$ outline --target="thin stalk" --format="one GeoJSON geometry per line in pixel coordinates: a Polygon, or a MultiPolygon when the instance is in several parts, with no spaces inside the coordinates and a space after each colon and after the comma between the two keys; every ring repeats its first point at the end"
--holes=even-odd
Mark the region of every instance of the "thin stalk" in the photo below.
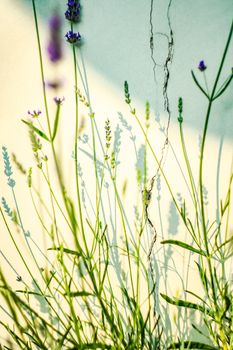
{"type": "MultiPolygon", "coordinates": [[[[67,202],[67,198],[66,191],[63,180],[63,175],[60,167],[58,161],[57,156],[55,150],[54,143],[52,139],[52,132],[50,123],[49,114],[45,84],[43,61],[41,47],[39,31],[38,23],[37,14],[35,3],[35,0],[32,0],[33,11],[36,30],[37,44],[38,44],[39,58],[41,75],[43,94],[45,110],[46,114],[46,118],[49,135],[50,142],[51,146],[57,174],[57,176],[63,199],[66,210],[70,220],[72,223],[71,213],[70,215],[69,207],[67,202]]],[[[72,232],[76,235],[76,231],[75,233],[72,227],[72,232]]]]}
{"type": "Polygon", "coordinates": [[[199,239],[199,244],[201,247],[201,236],[199,222],[199,217],[198,212],[199,214],[198,207],[198,202],[197,191],[195,185],[193,176],[192,171],[188,157],[188,156],[185,144],[183,132],[182,123],[179,123],[180,135],[182,148],[185,161],[187,169],[191,187],[192,191],[193,201],[195,209],[197,226],[199,239]]]}
{"type": "MultiPolygon", "coordinates": [[[[169,191],[176,208],[182,219],[186,227],[190,234],[192,234],[192,232],[190,230],[181,214],[181,210],[175,198],[170,185],[166,176],[162,168],[159,160],[157,157],[146,133],[140,121],[140,120],[136,114],[135,112],[134,116],[145,138],[149,148],[158,166],[169,191]]],[[[132,112],[132,108],[130,105],[131,110],[132,112]]]]}
{"type": "MultiPolygon", "coordinates": [[[[73,57],[74,67],[74,71],[75,91],[75,135],[74,148],[75,168],[75,169],[76,191],[78,203],[79,216],[81,227],[81,231],[87,255],[89,254],[88,246],[86,240],[84,229],[83,221],[83,217],[81,204],[80,191],[79,185],[78,164],[78,132],[79,120],[78,99],[78,88],[77,67],[77,60],[76,55],[75,46],[76,45],[72,44],[73,57]]],[[[71,29],[73,32],[73,25],[71,22],[71,29]]],[[[77,245],[77,238],[75,234],[75,239],[77,245]]]]}
{"type": "MultiPolygon", "coordinates": [[[[46,281],[44,275],[43,275],[39,265],[32,250],[28,240],[27,233],[24,228],[20,213],[14,190],[12,187],[12,192],[16,208],[17,213],[19,220],[20,226],[27,244],[29,250],[37,268],[44,282],[46,283],[46,281]]],[[[62,322],[64,326],[64,322],[61,319],[57,313],[57,312],[47,298],[44,296],[45,299],[48,304],[58,318],[58,319],[62,321],[62,322]]],[[[44,294],[41,288],[36,280],[33,276],[31,272],[30,273],[30,277],[31,275],[32,279],[36,286],[39,290],[42,295],[44,294]]],[[[51,294],[53,297],[54,301],[58,304],[58,303],[49,286],[49,290],[51,294]]],[[[66,318],[66,315],[64,311],[63,313],[66,318]]]]}
{"type": "Polygon", "coordinates": [[[121,221],[122,221],[123,229],[125,240],[127,255],[127,257],[129,268],[130,279],[133,296],[134,300],[135,299],[135,295],[133,279],[131,261],[129,248],[129,244],[127,234],[124,217],[124,214],[122,210],[122,206],[121,203],[117,189],[115,180],[113,179],[112,179],[116,195],[118,206],[120,211],[121,221]]]}
{"type": "Polygon", "coordinates": [[[203,165],[205,145],[209,121],[215,93],[218,83],[222,70],[226,56],[230,43],[233,31],[233,20],[232,22],[230,30],[227,41],[222,58],[217,74],[211,94],[208,105],[205,121],[203,133],[202,140],[200,156],[199,173],[200,195],[201,208],[202,224],[205,248],[208,256],[207,261],[210,275],[213,297],[215,306],[217,307],[217,298],[215,289],[215,285],[213,275],[213,270],[211,260],[209,255],[209,251],[207,233],[205,214],[204,202],[203,191],[203,165]]]}

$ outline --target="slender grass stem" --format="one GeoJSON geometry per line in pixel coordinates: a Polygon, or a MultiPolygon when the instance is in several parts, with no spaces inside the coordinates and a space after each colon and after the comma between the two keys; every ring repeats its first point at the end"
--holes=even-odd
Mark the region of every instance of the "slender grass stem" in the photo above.
{"type": "Polygon", "coordinates": [[[197,191],[196,189],[192,171],[188,157],[188,156],[185,144],[183,132],[182,123],[179,123],[180,133],[181,143],[184,157],[186,166],[188,173],[189,178],[192,191],[193,202],[194,204],[196,217],[196,221],[197,225],[199,242],[199,248],[201,245],[201,235],[199,221],[199,217],[198,198],[197,191]]]}
{"type": "Polygon", "coordinates": [[[203,165],[205,145],[207,132],[214,98],[217,87],[222,70],[228,50],[230,43],[233,31],[233,20],[232,22],[228,37],[224,51],[221,61],[214,84],[209,100],[205,121],[202,139],[200,156],[199,171],[200,196],[202,224],[203,235],[205,246],[208,258],[207,259],[209,270],[211,281],[212,291],[213,295],[214,303],[217,309],[217,298],[215,289],[215,285],[213,275],[213,270],[211,260],[209,256],[209,250],[207,234],[204,203],[203,188],[203,165]]]}
{"type": "MultiPolygon", "coordinates": [[[[74,71],[75,93],[75,134],[74,147],[75,169],[76,191],[76,192],[78,204],[79,216],[80,223],[82,236],[87,256],[89,253],[88,246],[87,244],[83,222],[83,217],[81,204],[80,191],[79,185],[78,164],[78,134],[79,120],[78,99],[78,87],[77,66],[77,60],[76,55],[75,44],[72,44],[73,57],[74,67],[74,71]]],[[[73,32],[73,23],[71,23],[71,29],[73,32]]],[[[77,246],[77,238],[75,234],[75,241],[77,246]]]]}

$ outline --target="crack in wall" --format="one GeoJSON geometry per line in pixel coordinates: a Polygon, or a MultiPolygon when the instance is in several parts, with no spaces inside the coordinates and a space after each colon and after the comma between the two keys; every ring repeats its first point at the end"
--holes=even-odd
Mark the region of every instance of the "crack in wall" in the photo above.
{"type": "Polygon", "coordinates": [[[157,84],[156,75],[156,66],[157,64],[154,57],[154,34],[153,19],[154,1],[155,0],[151,0],[150,9],[149,22],[150,20],[150,45],[151,55],[151,59],[153,63],[153,70],[154,80],[155,84],[157,84]]]}
{"type": "MultiPolygon", "coordinates": [[[[151,178],[150,185],[149,189],[146,189],[146,194],[147,202],[145,206],[145,219],[148,223],[153,233],[153,235],[148,254],[148,259],[150,267],[153,283],[155,283],[153,279],[153,268],[151,259],[154,246],[156,242],[157,238],[157,231],[149,215],[149,207],[155,180],[158,175],[161,168],[164,160],[164,156],[166,148],[169,142],[169,130],[171,118],[171,113],[168,94],[168,88],[170,76],[170,66],[172,63],[174,52],[174,36],[171,24],[170,13],[171,6],[172,4],[172,0],[170,0],[168,5],[166,14],[168,23],[169,31],[169,35],[160,32],[156,32],[157,35],[162,35],[166,37],[168,44],[168,51],[166,59],[164,65],[163,64],[164,74],[163,89],[164,109],[168,115],[167,125],[165,131],[165,141],[161,150],[161,155],[157,169],[155,175],[151,178]]],[[[155,84],[157,84],[156,75],[156,66],[160,66],[156,61],[154,57],[154,33],[153,20],[154,0],[151,0],[150,7],[150,13],[149,17],[150,25],[150,43],[151,57],[153,64],[153,71],[155,84]]],[[[155,309],[154,312],[155,315],[155,309]]]]}
{"type": "Polygon", "coordinates": [[[164,108],[168,114],[168,119],[166,131],[166,141],[164,142],[168,143],[168,137],[171,115],[170,107],[168,95],[168,86],[170,75],[170,70],[168,66],[171,65],[173,59],[174,51],[174,36],[173,31],[171,26],[170,11],[172,0],[170,0],[168,5],[167,12],[167,17],[169,29],[168,46],[168,54],[165,63],[164,67],[164,71],[165,75],[163,88],[164,104],[164,108]]]}

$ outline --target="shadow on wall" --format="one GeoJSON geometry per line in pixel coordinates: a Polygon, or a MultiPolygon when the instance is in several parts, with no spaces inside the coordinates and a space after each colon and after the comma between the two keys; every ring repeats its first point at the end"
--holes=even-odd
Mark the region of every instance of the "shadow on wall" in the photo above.
{"type": "MultiPolygon", "coordinates": [[[[207,66],[206,75],[209,86],[212,86],[225,44],[232,18],[233,5],[231,0],[212,0],[188,2],[184,0],[144,0],[136,2],[132,0],[92,0],[82,0],[82,19],[78,26],[84,41],[82,48],[85,60],[110,81],[123,91],[123,81],[128,80],[132,97],[143,103],[148,100],[156,113],[168,117],[168,113],[163,111],[168,107],[171,112],[171,120],[176,121],[177,113],[177,101],[179,96],[183,96],[185,120],[188,125],[201,130],[203,126],[207,102],[195,85],[191,76],[191,68],[195,71],[199,81],[204,85],[203,75],[197,68],[199,61],[204,59],[207,66]],[[166,107],[166,91],[170,104],[166,107]],[[167,92],[163,86],[167,84],[167,92]],[[169,74],[169,80],[165,80],[169,74]]],[[[210,132],[231,138],[233,134],[233,122],[232,118],[233,106],[231,95],[232,89],[228,89],[221,101],[216,103],[210,124],[210,132]]],[[[66,2],[58,5],[56,0],[43,0],[37,3],[42,18],[46,21],[50,10],[58,6],[61,12],[65,12],[66,2]]],[[[232,65],[230,58],[233,54],[233,45],[231,45],[222,76],[222,82],[230,72],[232,65]]],[[[69,28],[69,24],[65,23],[64,34],[69,28]]],[[[30,1],[22,0],[26,4],[30,5],[30,1]]]]}

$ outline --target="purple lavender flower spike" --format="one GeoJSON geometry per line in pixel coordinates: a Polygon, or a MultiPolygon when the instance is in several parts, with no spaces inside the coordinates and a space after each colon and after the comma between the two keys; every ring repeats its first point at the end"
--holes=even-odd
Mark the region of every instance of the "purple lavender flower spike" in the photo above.
{"type": "Polygon", "coordinates": [[[80,17],[80,14],[81,6],[78,0],[68,0],[67,7],[68,7],[66,13],[65,11],[65,15],[66,19],[70,21],[75,23],[79,21],[80,17]]]}
{"type": "Polygon", "coordinates": [[[77,5],[77,1],[75,0],[68,0],[67,6],[72,7],[76,6],[77,5]]]}
{"type": "Polygon", "coordinates": [[[51,39],[48,45],[47,50],[47,51],[50,61],[54,63],[58,61],[62,58],[62,51],[60,43],[60,40],[56,40],[54,37],[53,39],[51,39]]]}
{"type": "Polygon", "coordinates": [[[204,60],[201,60],[199,63],[198,68],[201,72],[205,71],[207,69],[207,65],[206,67],[204,60]]]}
{"type": "Polygon", "coordinates": [[[80,42],[81,40],[81,36],[79,32],[77,33],[76,33],[72,31],[68,31],[65,36],[67,40],[67,42],[74,44],[80,42]]]}
{"type": "Polygon", "coordinates": [[[58,62],[62,57],[62,48],[61,31],[62,21],[61,17],[57,14],[54,14],[49,20],[49,30],[50,28],[49,42],[47,48],[48,58],[49,56],[50,61],[54,63],[58,62]]]}
{"type": "Polygon", "coordinates": [[[59,15],[55,14],[51,16],[49,20],[49,27],[51,31],[57,31],[61,29],[62,21],[61,17],[59,15]]]}

